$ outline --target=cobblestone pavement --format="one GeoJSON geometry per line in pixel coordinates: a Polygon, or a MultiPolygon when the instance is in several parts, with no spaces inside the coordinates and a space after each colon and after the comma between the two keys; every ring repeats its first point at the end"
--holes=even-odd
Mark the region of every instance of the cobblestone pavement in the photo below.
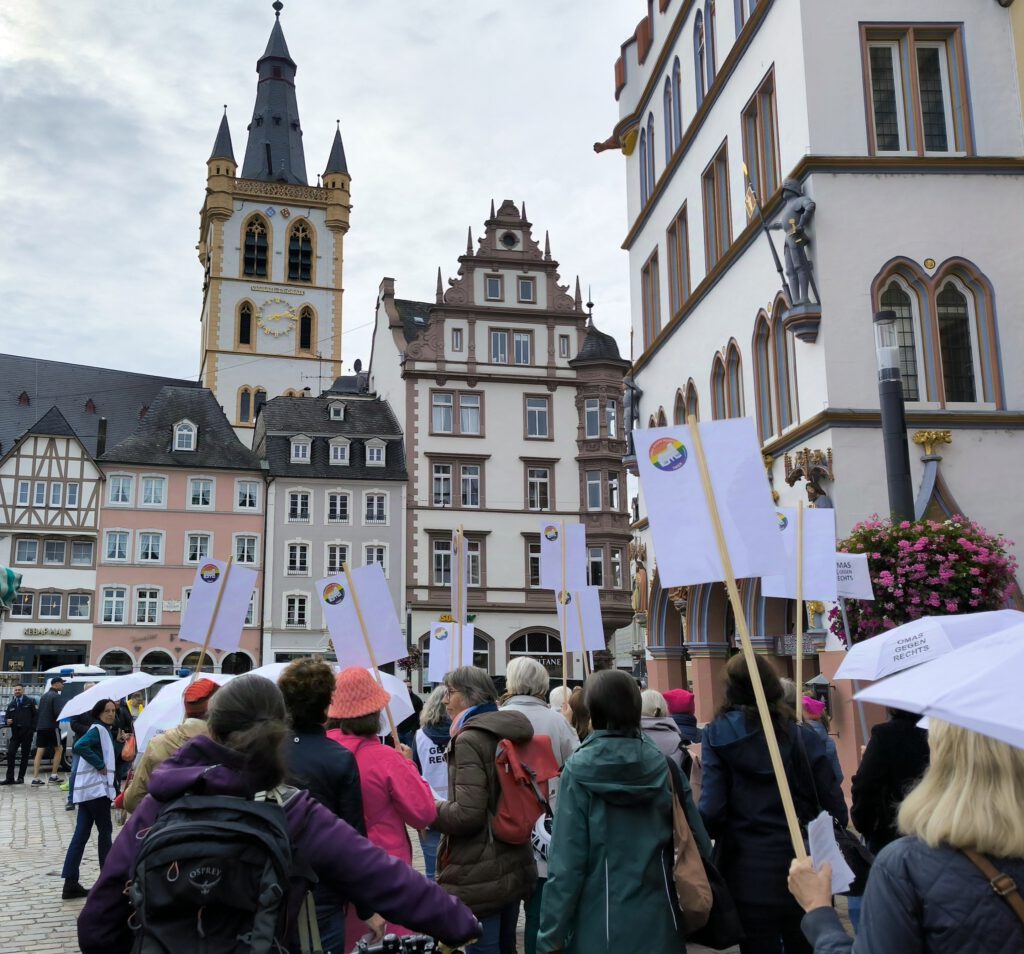
{"type": "MultiPolygon", "coordinates": [[[[66,850],[74,830],[76,813],[65,810],[66,796],[54,782],[38,787],[27,784],[0,787],[0,846],[3,862],[0,872],[0,895],[3,899],[4,916],[0,921],[0,953],[5,954],[63,954],[77,951],[76,918],[84,901],[61,901],[62,882],[60,872],[66,850]]],[[[81,880],[88,888],[98,876],[97,841],[94,833],[87,848],[82,867],[81,880]]],[[[415,864],[422,871],[422,860],[417,839],[413,837],[415,864]]],[[[710,950],[690,943],[687,954],[711,954],[710,950]]],[[[520,918],[520,951],[522,947],[522,922],[520,918]]],[[[845,901],[840,899],[841,910],[845,916],[845,901]]],[[[737,947],[725,954],[739,952],[737,947]]],[[[119,829],[115,821],[115,839],[119,829]]]]}

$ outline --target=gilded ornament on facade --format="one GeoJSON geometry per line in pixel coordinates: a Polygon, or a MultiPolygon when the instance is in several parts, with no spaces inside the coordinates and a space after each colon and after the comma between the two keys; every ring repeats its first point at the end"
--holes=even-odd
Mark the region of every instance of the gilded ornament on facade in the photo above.
{"type": "Polygon", "coordinates": [[[291,332],[297,319],[294,307],[283,298],[276,297],[266,299],[260,307],[257,319],[257,326],[266,334],[275,338],[285,335],[291,332]]]}
{"type": "Polygon", "coordinates": [[[916,444],[923,447],[926,456],[933,456],[935,452],[935,447],[940,444],[952,444],[952,433],[948,430],[922,430],[914,433],[911,440],[916,444]]]}

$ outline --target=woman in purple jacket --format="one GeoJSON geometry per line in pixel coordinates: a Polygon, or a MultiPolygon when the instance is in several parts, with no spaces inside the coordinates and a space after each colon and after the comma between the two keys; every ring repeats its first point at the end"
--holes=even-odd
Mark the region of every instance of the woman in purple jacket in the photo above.
{"type": "MultiPolygon", "coordinates": [[[[287,734],[286,711],[278,686],[260,676],[242,676],[225,685],[212,700],[208,717],[210,737],[195,737],[151,776],[149,793],[119,835],[78,919],[78,938],[82,954],[118,954],[130,951],[134,937],[128,922],[133,910],[124,891],[142,843],[138,834],[152,825],[164,804],[185,794],[230,795],[248,798],[279,787],[284,776],[282,745],[287,734]]],[[[339,906],[349,902],[455,945],[480,935],[480,924],[465,905],[397,859],[389,857],[303,791],[286,799],[285,809],[294,861],[315,871],[321,887],[335,892],[339,906]]],[[[288,937],[280,939],[288,949],[297,950],[297,922],[307,885],[294,880],[288,898],[288,937]]]]}

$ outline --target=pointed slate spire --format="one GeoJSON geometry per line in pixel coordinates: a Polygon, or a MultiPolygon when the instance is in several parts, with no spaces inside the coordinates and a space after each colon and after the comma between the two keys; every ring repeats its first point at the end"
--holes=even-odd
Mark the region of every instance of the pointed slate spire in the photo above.
{"type": "Polygon", "coordinates": [[[223,159],[235,163],[229,126],[226,114],[227,105],[225,105],[223,114],[212,151],[208,161],[215,159],[223,159]]]}
{"type": "Polygon", "coordinates": [[[544,261],[551,261],[551,253],[550,246],[549,233],[546,229],[545,234],[544,261]]]}
{"type": "Polygon", "coordinates": [[[242,178],[307,185],[307,181],[300,123],[295,90],[296,65],[290,56],[279,18],[283,3],[275,0],[274,7],[276,18],[265,52],[256,64],[259,79],[255,104],[241,174],[242,178]]]}
{"type": "Polygon", "coordinates": [[[522,204],[521,215],[521,220],[525,223],[527,220],[526,205],[524,200],[522,204]]]}
{"type": "Polygon", "coordinates": [[[327,165],[324,171],[325,175],[331,173],[337,173],[348,174],[347,164],[340,129],[340,120],[337,120],[337,127],[327,165]]]}
{"type": "Polygon", "coordinates": [[[490,203],[490,213],[489,218],[493,220],[495,217],[495,205],[493,197],[490,203]]]}
{"type": "Polygon", "coordinates": [[[443,304],[444,298],[441,267],[439,265],[437,272],[436,293],[435,300],[437,304],[443,304]]]}
{"type": "Polygon", "coordinates": [[[472,242],[472,233],[471,226],[467,228],[467,242],[466,255],[473,255],[472,242]]]}
{"type": "Polygon", "coordinates": [[[582,312],[582,301],[581,286],[579,276],[577,275],[575,284],[574,305],[574,310],[578,312],[582,312]]]}

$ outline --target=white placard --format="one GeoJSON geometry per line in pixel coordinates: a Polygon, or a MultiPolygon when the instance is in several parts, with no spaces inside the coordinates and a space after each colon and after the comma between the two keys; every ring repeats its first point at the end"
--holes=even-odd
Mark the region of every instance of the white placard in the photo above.
{"type": "MultiPolygon", "coordinates": [[[[569,600],[565,607],[565,629],[563,636],[567,653],[586,651],[594,652],[606,650],[600,603],[600,587],[592,586],[575,591],[569,591],[569,600]],[[582,633],[579,625],[582,616],[582,633]]],[[[561,609],[556,599],[556,610],[561,621],[561,609]]]]}
{"type": "MultiPolygon", "coordinates": [[[[560,591],[563,585],[562,574],[562,552],[561,531],[562,525],[559,521],[549,520],[541,523],[540,532],[540,584],[542,588],[560,591]]],[[[588,583],[586,576],[586,551],[585,528],[581,523],[564,524],[565,538],[565,587],[570,591],[586,587],[588,583]]]]}
{"type": "MultiPolygon", "coordinates": [[[[408,650],[381,565],[375,562],[366,566],[350,569],[351,585],[355,590],[367,631],[366,636],[372,645],[378,667],[407,656],[408,650]]],[[[317,593],[340,667],[356,666],[370,668],[373,664],[362,633],[353,597],[344,573],[318,580],[317,593]]]]}
{"type": "MultiPolygon", "coordinates": [[[[687,426],[633,430],[640,479],[647,508],[662,587],[721,581],[725,576],[712,526],[698,464],[687,426]]],[[[698,425],[735,578],[758,577],[778,571],[784,558],[778,525],[753,420],[743,418],[703,423],[698,425]]]]}
{"type": "MultiPolygon", "coordinates": [[[[803,544],[803,578],[802,599],[835,602],[837,598],[837,584],[834,559],[835,551],[835,514],[833,509],[805,509],[803,516],[804,525],[803,544]]],[[[798,513],[796,508],[777,508],[776,513],[777,525],[784,552],[783,572],[762,576],[761,591],[762,596],[793,599],[797,598],[796,563],[798,513]]]]}
{"type": "Polygon", "coordinates": [[[434,622],[430,626],[428,681],[433,684],[439,684],[447,673],[459,667],[473,665],[474,626],[470,624],[462,626],[462,641],[463,649],[461,662],[458,657],[459,627],[457,623],[434,622]]]}
{"type": "Polygon", "coordinates": [[[205,641],[220,591],[224,588],[208,646],[227,652],[235,651],[241,642],[242,632],[250,601],[257,582],[256,570],[232,563],[228,572],[226,561],[205,559],[198,566],[179,631],[179,639],[202,645],[205,641]],[[225,577],[228,585],[224,589],[225,577]]]}
{"type": "Polygon", "coordinates": [[[873,588],[870,575],[867,554],[856,554],[837,552],[835,556],[836,570],[837,597],[867,600],[874,600],[873,588]]]}

